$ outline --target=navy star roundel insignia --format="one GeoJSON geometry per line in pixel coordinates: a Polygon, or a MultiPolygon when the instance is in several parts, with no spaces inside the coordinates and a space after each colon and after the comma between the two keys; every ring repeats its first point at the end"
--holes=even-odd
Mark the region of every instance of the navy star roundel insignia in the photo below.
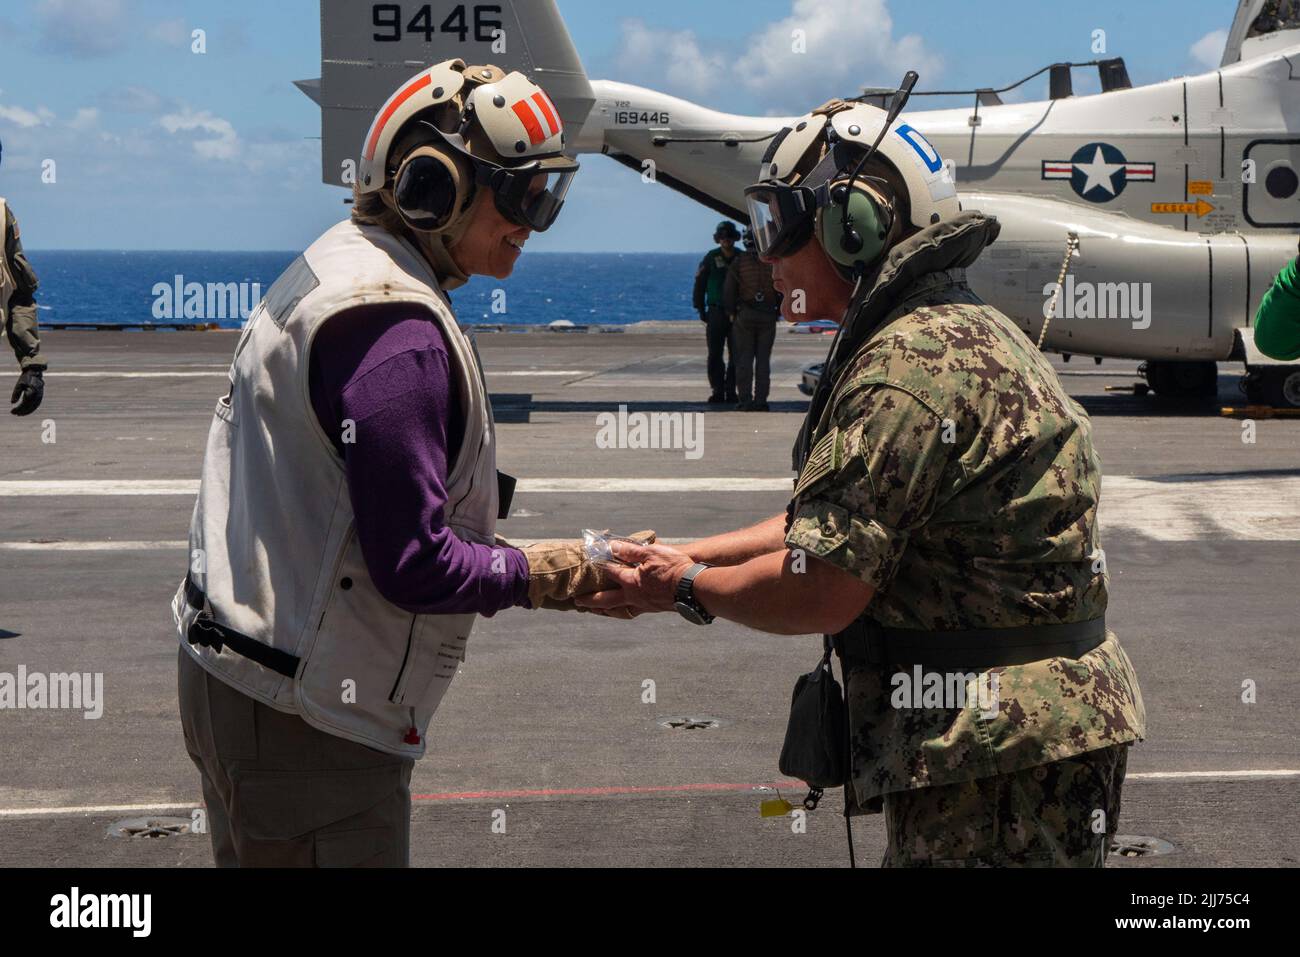
{"type": "Polygon", "coordinates": [[[1152,162],[1129,162],[1118,148],[1107,143],[1093,142],[1080,147],[1068,161],[1042,160],[1042,180],[1069,180],[1075,193],[1089,202],[1106,203],[1121,194],[1129,182],[1154,182],[1156,165],[1152,162]]]}

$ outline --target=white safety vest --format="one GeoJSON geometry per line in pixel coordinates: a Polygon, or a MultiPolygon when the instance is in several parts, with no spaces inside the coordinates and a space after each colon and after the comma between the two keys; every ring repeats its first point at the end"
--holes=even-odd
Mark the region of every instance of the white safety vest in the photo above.
{"type": "Polygon", "coordinates": [[[446,525],[463,540],[491,545],[499,508],[492,413],[475,349],[460,328],[432,270],[412,245],[382,229],[342,222],[325,233],[277,280],[249,319],[230,369],[231,393],[217,402],[190,531],[190,570],[172,605],[181,643],[205,670],[260,702],[299,716],[323,731],[390,753],[422,757],[428,724],[462,661],[475,614],[412,615],[384,599],[373,583],[358,543],[344,464],[313,411],[309,390],[310,351],[315,334],[329,318],[360,305],[402,302],[425,308],[444,336],[458,377],[465,427],[461,449],[448,475],[446,525]],[[195,618],[259,643],[280,659],[270,668],[224,644],[191,643],[195,618]]]}
{"type": "Polygon", "coordinates": [[[4,227],[7,220],[7,208],[5,199],[0,196],[0,339],[8,335],[8,312],[10,299],[17,290],[16,280],[12,274],[3,245],[4,241],[4,227]]]}

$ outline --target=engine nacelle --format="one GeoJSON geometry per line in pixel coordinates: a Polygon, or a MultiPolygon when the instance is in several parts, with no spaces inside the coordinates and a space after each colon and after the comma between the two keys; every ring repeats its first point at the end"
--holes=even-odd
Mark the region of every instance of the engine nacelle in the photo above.
{"type": "Polygon", "coordinates": [[[995,193],[962,192],[963,207],[996,216],[1003,226],[1002,235],[967,272],[977,293],[1011,317],[1036,342],[1040,335],[1072,233],[1078,237],[1078,246],[1051,313],[1044,349],[1075,354],[1173,360],[1227,360],[1233,351],[1236,329],[1251,325],[1259,300],[1277,273],[1297,253],[1294,236],[1222,234],[1202,235],[1134,220],[1126,215],[1097,211],[1051,199],[995,193]]]}

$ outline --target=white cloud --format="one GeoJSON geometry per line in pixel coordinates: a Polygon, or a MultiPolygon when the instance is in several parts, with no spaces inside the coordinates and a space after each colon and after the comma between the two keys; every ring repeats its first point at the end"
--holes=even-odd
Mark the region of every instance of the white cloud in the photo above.
{"type": "Polygon", "coordinates": [[[887,0],[794,0],[791,15],[769,26],[749,40],[749,48],[738,63],[738,72],[745,85],[777,111],[803,113],[833,96],[854,96],[866,85],[891,86],[910,68],[929,81],[941,72],[942,62],[938,55],[928,50],[922,37],[911,35],[895,38],[887,0]],[[797,30],[807,52],[794,52],[797,30]]]}
{"type": "Polygon", "coordinates": [[[35,11],[42,44],[45,49],[58,53],[80,56],[102,56],[117,52],[124,44],[126,9],[125,0],[38,0],[35,11]]]}
{"type": "Polygon", "coordinates": [[[699,102],[730,84],[746,89],[760,97],[773,113],[804,113],[833,96],[856,96],[866,85],[891,86],[910,68],[923,76],[922,88],[942,71],[942,59],[917,35],[895,37],[887,0],[792,0],[791,14],[749,35],[738,57],[706,51],[694,31],[657,29],[636,18],[623,21],[621,44],[614,60],[621,77],[699,102]],[[796,31],[802,49],[796,53],[796,31]]]}
{"type": "Polygon", "coordinates": [[[195,153],[202,158],[214,160],[235,160],[241,151],[239,138],[232,124],[227,120],[214,116],[208,111],[194,111],[186,107],[182,112],[165,115],[158,122],[169,133],[176,135],[182,133],[205,133],[210,135],[205,138],[194,138],[192,143],[195,153]]]}
{"type": "Polygon", "coordinates": [[[1192,45],[1189,50],[1189,54],[1193,60],[1207,68],[1214,68],[1218,67],[1225,49],[1227,40],[1227,30],[1220,29],[1208,33],[1192,45]]]}
{"type": "Polygon", "coordinates": [[[722,54],[707,54],[701,49],[695,33],[690,30],[674,31],[655,28],[638,19],[629,19],[622,22],[622,37],[616,61],[626,75],[644,78],[653,75],[657,80],[657,89],[697,99],[715,90],[723,81],[726,71],[726,60],[722,54]]]}
{"type": "MultiPolygon", "coordinates": [[[[0,128],[8,121],[19,127],[19,133],[5,135],[6,148],[5,167],[28,172],[40,169],[43,162],[52,158],[75,169],[83,180],[114,178],[122,167],[117,154],[123,147],[122,139],[102,128],[100,111],[92,107],[80,107],[69,118],[61,117],[43,105],[34,110],[0,105],[0,128]],[[92,149],[87,146],[91,143],[98,144],[92,149]]],[[[130,138],[133,147],[144,140],[134,135],[130,138]]]]}
{"type": "Polygon", "coordinates": [[[0,104],[0,120],[6,121],[22,128],[30,128],[42,125],[43,121],[42,117],[22,107],[0,104]]]}

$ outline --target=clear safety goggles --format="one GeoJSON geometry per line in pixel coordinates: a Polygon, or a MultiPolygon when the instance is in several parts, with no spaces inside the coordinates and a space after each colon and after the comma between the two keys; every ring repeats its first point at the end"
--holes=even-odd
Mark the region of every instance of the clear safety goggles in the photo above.
{"type": "Polygon", "coordinates": [[[817,211],[834,204],[830,194],[831,182],[845,169],[853,166],[849,150],[842,144],[835,144],[796,187],[777,180],[768,180],[748,187],[744,192],[757,249],[761,256],[779,258],[796,253],[812,237],[817,211]]]}
{"type": "Polygon", "coordinates": [[[769,183],[751,186],[744,190],[753,238],[760,256],[778,258],[795,253],[811,238],[817,207],[814,190],[769,183]]]}

